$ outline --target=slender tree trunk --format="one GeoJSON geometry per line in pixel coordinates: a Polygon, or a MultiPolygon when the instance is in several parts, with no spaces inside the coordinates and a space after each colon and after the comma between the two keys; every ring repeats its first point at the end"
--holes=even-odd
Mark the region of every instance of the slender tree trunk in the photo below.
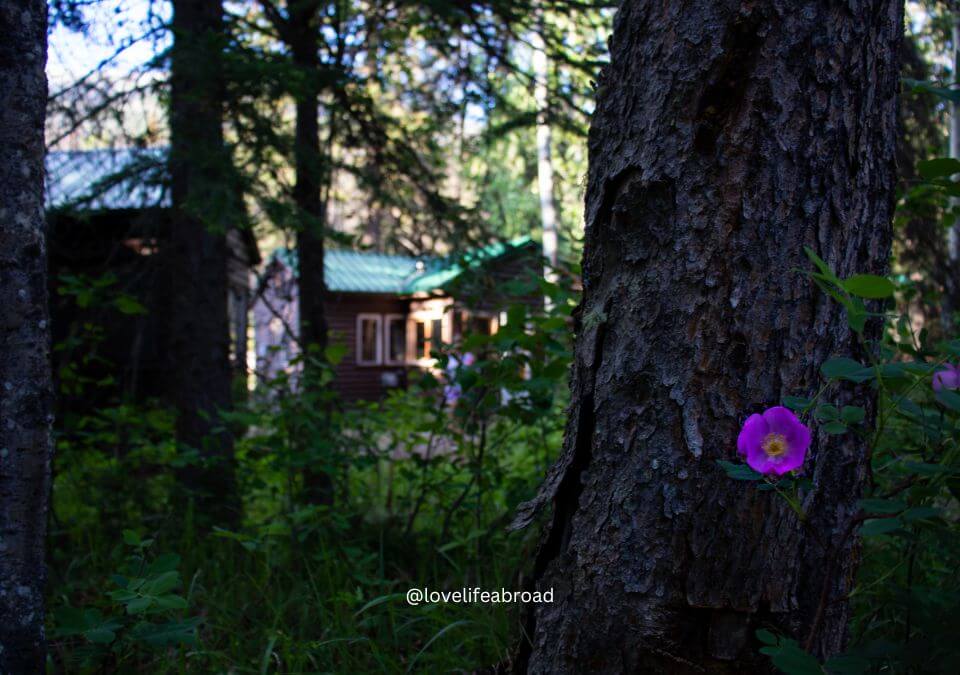
{"type": "Polygon", "coordinates": [[[0,127],[0,673],[43,673],[45,668],[44,591],[46,572],[44,551],[52,453],[52,421],[53,399],[50,359],[46,239],[43,192],[44,160],[44,126],[47,86],[45,74],[46,52],[46,4],[38,0],[23,2],[0,0],[0,127]]]}
{"type": "MultiPolygon", "coordinates": [[[[324,360],[327,343],[327,324],[325,314],[324,246],[325,204],[322,195],[324,169],[320,143],[318,113],[319,103],[319,27],[317,23],[319,7],[314,1],[290,5],[290,45],[295,66],[301,74],[301,87],[296,93],[295,153],[296,182],[293,195],[300,221],[300,228],[297,235],[299,299],[300,341],[308,357],[304,364],[303,388],[308,391],[322,385],[319,364],[324,360]]],[[[329,503],[333,495],[329,473],[307,466],[304,471],[304,489],[307,500],[314,503],[329,503]]]]}
{"type": "MultiPolygon", "coordinates": [[[[947,231],[947,245],[948,267],[946,277],[945,299],[943,317],[946,329],[952,336],[956,313],[960,305],[960,248],[960,222],[955,222],[947,231]]],[[[949,157],[960,158],[960,106],[955,102],[950,102],[949,157]]],[[[960,22],[960,13],[954,13],[952,27],[953,67],[954,80],[960,82],[960,22]]],[[[960,200],[954,197],[950,199],[950,206],[955,209],[960,205],[960,200]]]]}
{"type": "Polygon", "coordinates": [[[584,296],[579,312],[570,415],[562,457],[552,468],[537,499],[522,508],[516,525],[527,523],[539,506],[551,500],[555,507],[536,561],[533,585],[555,591],[554,603],[530,607],[516,670],[543,673],[587,672],[723,673],[767,671],[771,666],[757,654],[756,629],[764,626],[809,643],[817,655],[836,653],[845,644],[856,545],[841,536],[855,514],[868,460],[857,437],[818,434],[804,470],[815,486],[805,500],[811,525],[829,545],[823,548],[779,497],[726,477],[715,460],[735,458],[739,426],[748,415],[815,389],[820,363],[834,354],[858,354],[841,311],[796,270],[809,267],[801,247],[810,245],[843,276],[884,271],[890,251],[902,2],[809,0],[664,2],[625,0],[615,20],[610,65],[601,77],[589,144],[590,160],[584,256],[584,296]]]}
{"type": "Polygon", "coordinates": [[[218,413],[231,407],[231,368],[229,350],[228,286],[226,232],[241,217],[229,151],[225,148],[222,124],[224,88],[222,66],[225,32],[221,3],[202,0],[174,0],[170,114],[173,215],[172,230],[174,363],[176,376],[177,438],[181,447],[198,449],[204,464],[185,469],[181,475],[183,484],[197,496],[198,517],[215,522],[236,521],[240,507],[236,484],[232,439],[218,413]]]}
{"type": "Polygon", "coordinates": [[[324,205],[321,197],[322,177],[323,173],[318,120],[319,92],[315,82],[319,76],[318,35],[314,10],[312,17],[299,17],[293,13],[292,29],[294,38],[291,45],[295,64],[302,73],[306,83],[296,96],[295,158],[296,176],[294,199],[301,221],[297,241],[299,257],[300,319],[301,343],[321,357],[327,344],[327,325],[324,308],[325,291],[324,272],[324,205]],[[298,26],[297,21],[309,21],[306,25],[298,26]]]}
{"type": "Polygon", "coordinates": [[[541,34],[544,29],[544,24],[541,20],[538,25],[538,31],[532,32],[531,41],[534,48],[532,60],[535,83],[535,100],[537,111],[536,136],[539,198],[541,217],[543,254],[548,263],[544,278],[551,279],[555,276],[553,271],[558,263],[558,236],[557,213],[554,192],[554,176],[551,155],[552,136],[549,117],[548,58],[544,39],[541,34]]]}

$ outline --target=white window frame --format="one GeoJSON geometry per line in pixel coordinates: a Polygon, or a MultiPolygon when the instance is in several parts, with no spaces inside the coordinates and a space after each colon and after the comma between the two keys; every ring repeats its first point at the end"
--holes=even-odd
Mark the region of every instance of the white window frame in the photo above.
{"type": "Polygon", "coordinates": [[[383,364],[383,318],[380,314],[366,313],[359,313],[356,318],[356,333],[355,337],[356,347],[356,362],[358,366],[378,366],[383,364]],[[376,357],[374,361],[369,361],[363,360],[363,336],[362,332],[363,322],[370,319],[376,323],[376,357]]]}
{"type": "Polygon", "coordinates": [[[409,351],[407,323],[407,316],[397,313],[383,315],[383,363],[390,365],[402,365],[406,364],[409,351]],[[390,330],[391,322],[398,319],[401,323],[401,331],[404,336],[404,351],[399,360],[390,360],[390,343],[391,339],[390,330]]]}

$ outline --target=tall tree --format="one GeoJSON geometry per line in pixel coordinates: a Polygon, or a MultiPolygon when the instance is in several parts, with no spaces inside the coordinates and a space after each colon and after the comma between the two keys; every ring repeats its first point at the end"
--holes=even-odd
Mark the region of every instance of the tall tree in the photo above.
{"type": "Polygon", "coordinates": [[[324,279],[324,244],[325,204],[322,198],[323,179],[329,172],[322,162],[319,121],[318,117],[323,76],[327,69],[321,70],[320,53],[320,11],[322,3],[316,0],[307,0],[289,3],[285,14],[271,2],[264,0],[261,4],[274,29],[290,51],[296,76],[291,92],[295,101],[294,165],[296,177],[292,195],[298,218],[297,245],[299,261],[300,339],[302,346],[322,354],[327,342],[327,324],[324,311],[325,286],[324,279]]]}
{"type": "MultiPolygon", "coordinates": [[[[292,92],[295,102],[294,164],[296,179],[292,195],[298,222],[297,236],[299,323],[299,340],[308,357],[304,365],[303,385],[307,390],[321,386],[321,375],[314,366],[322,362],[327,344],[327,323],[325,313],[324,231],[326,218],[326,205],[323,195],[324,181],[331,169],[325,165],[321,151],[320,127],[318,118],[322,85],[327,68],[321,68],[320,53],[320,11],[322,3],[317,0],[304,0],[288,3],[285,14],[269,0],[263,0],[261,4],[274,29],[290,51],[296,75],[292,92]]],[[[313,502],[329,502],[332,497],[332,481],[326,472],[313,470],[309,464],[303,474],[306,497],[313,502]]]]}
{"type": "Polygon", "coordinates": [[[739,425],[750,414],[816,388],[819,365],[833,354],[858,354],[858,345],[841,312],[796,271],[807,264],[801,247],[810,245],[844,277],[857,272],[884,272],[890,251],[902,6],[900,1],[834,3],[823,0],[755,2],[702,0],[680,5],[650,0],[626,0],[615,18],[610,64],[599,81],[597,109],[590,132],[583,299],[580,309],[569,421],[562,455],[536,499],[519,514],[518,526],[550,499],[555,507],[535,564],[534,584],[555,590],[554,603],[530,608],[517,670],[536,672],[755,672],[770,668],[758,660],[755,629],[766,626],[795,638],[821,656],[844,647],[855,552],[850,530],[869,461],[858,438],[818,434],[804,470],[814,483],[805,500],[807,528],[780,498],[727,478],[715,460],[734,458],[739,425]]]}
{"type": "Polygon", "coordinates": [[[40,0],[21,1],[1,0],[0,9],[0,97],[5,102],[0,108],[0,343],[0,673],[42,673],[45,667],[44,592],[46,573],[44,550],[52,452],[52,392],[43,189],[44,161],[44,119],[47,94],[46,65],[46,4],[40,0]]]}
{"type": "Polygon", "coordinates": [[[542,33],[545,28],[542,17],[531,34],[531,44],[533,48],[532,61],[534,80],[534,89],[537,120],[536,125],[537,169],[542,235],[542,248],[544,257],[548,264],[545,275],[549,280],[554,274],[553,269],[558,265],[558,229],[556,204],[554,194],[554,174],[551,156],[552,135],[549,110],[549,61],[542,33]]]}
{"type": "MultiPolygon", "coordinates": [[[[957,278],[957,274],[960,269],[960,223],[954,222],[947,231],[947,246],[948,260],[947,273],[944,278],[945,284],[945,306],[944,319],[950,324],[955,323],[955,315],[960,305],[960,282],[957,278]]],[[[960,105],[955,101],[951,101],[949,109],[950,114],[949,137],[949,158],[960,158],[960,105]]],[[[953,11],[951,18],[951,43],[953,75],[955,81],[959,80],[960,66],[960,11],[953,11]]],[[[950,201],[951,209],[960,208],[960,201],[953,197],[950,201]]],[[[947,330],[952,334],[953,325],[947,325],[947,330]]]]}
{"type": "Polygon", "coordinates": [[[174,40],[171,55],[170,88],[170,154],[173,208],[172,237],[174,366],[176,374],[177,439],[180,446],[198,450],[202,461],[182,471],[182,483],[196,495],[199,514],[219,522],[235,520],[239,512],[231,436],[218,416],[231,405],[231,369],[229,350],[227,229],[236,226],[241,215],[230,155],[224,143],[223,122],[225,28],[221,3],[204,0],[174,0],[172,25],[174,40]]]}

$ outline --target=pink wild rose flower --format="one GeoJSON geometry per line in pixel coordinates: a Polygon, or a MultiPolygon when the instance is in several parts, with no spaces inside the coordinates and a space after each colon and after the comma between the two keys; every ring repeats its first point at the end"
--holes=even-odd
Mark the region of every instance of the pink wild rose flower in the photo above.
{"type": "Polygon", "coordinates": [[[753,414],[745,422],[737,440],[738,453],[745,456],[748,465],[758,473],[781,475],[801,467],[811,442],[811,432],[796,416],[793,412],[782,406],[768,408],[763,414],[753,414]]]}
{"type": "Polygon", "coordinates": [[[944,364],[943,369],[934,373],[932,384],[934,391],[938,393],[943,389],[953,390],[960,389],[960,366],[952,364],[944,364]]]}

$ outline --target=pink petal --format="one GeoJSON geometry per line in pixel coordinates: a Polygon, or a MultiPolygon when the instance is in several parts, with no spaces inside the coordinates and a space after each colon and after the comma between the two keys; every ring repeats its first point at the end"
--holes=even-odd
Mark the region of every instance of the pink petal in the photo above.
{"type": "Polygon", "coordinates": [[[762,415],[758,414],[753,414],[745,422],[738,436],[737,443],[738,453],[745,456],[749,457],[751,450],[761,450],[761,445],[766,435],[770,432],[768,424],[762,415]]]}
{"type": "Polygon", "coordinates": [[[759,445],[751,447],[746,457],[747,464],[756,471],[762,474],[768,474],[775,471],[775,464],[759,445]]]}
{"type": "Polygon", "coordinates": [[[799,450],[802,457],[810,446],[811,438],[811,432],[797,417],[793,412],[783,406],[777,406],[769,409],[763,414],[769,425],[771,432],[783,435],[787,442],[789,455],[799,450]]]}

